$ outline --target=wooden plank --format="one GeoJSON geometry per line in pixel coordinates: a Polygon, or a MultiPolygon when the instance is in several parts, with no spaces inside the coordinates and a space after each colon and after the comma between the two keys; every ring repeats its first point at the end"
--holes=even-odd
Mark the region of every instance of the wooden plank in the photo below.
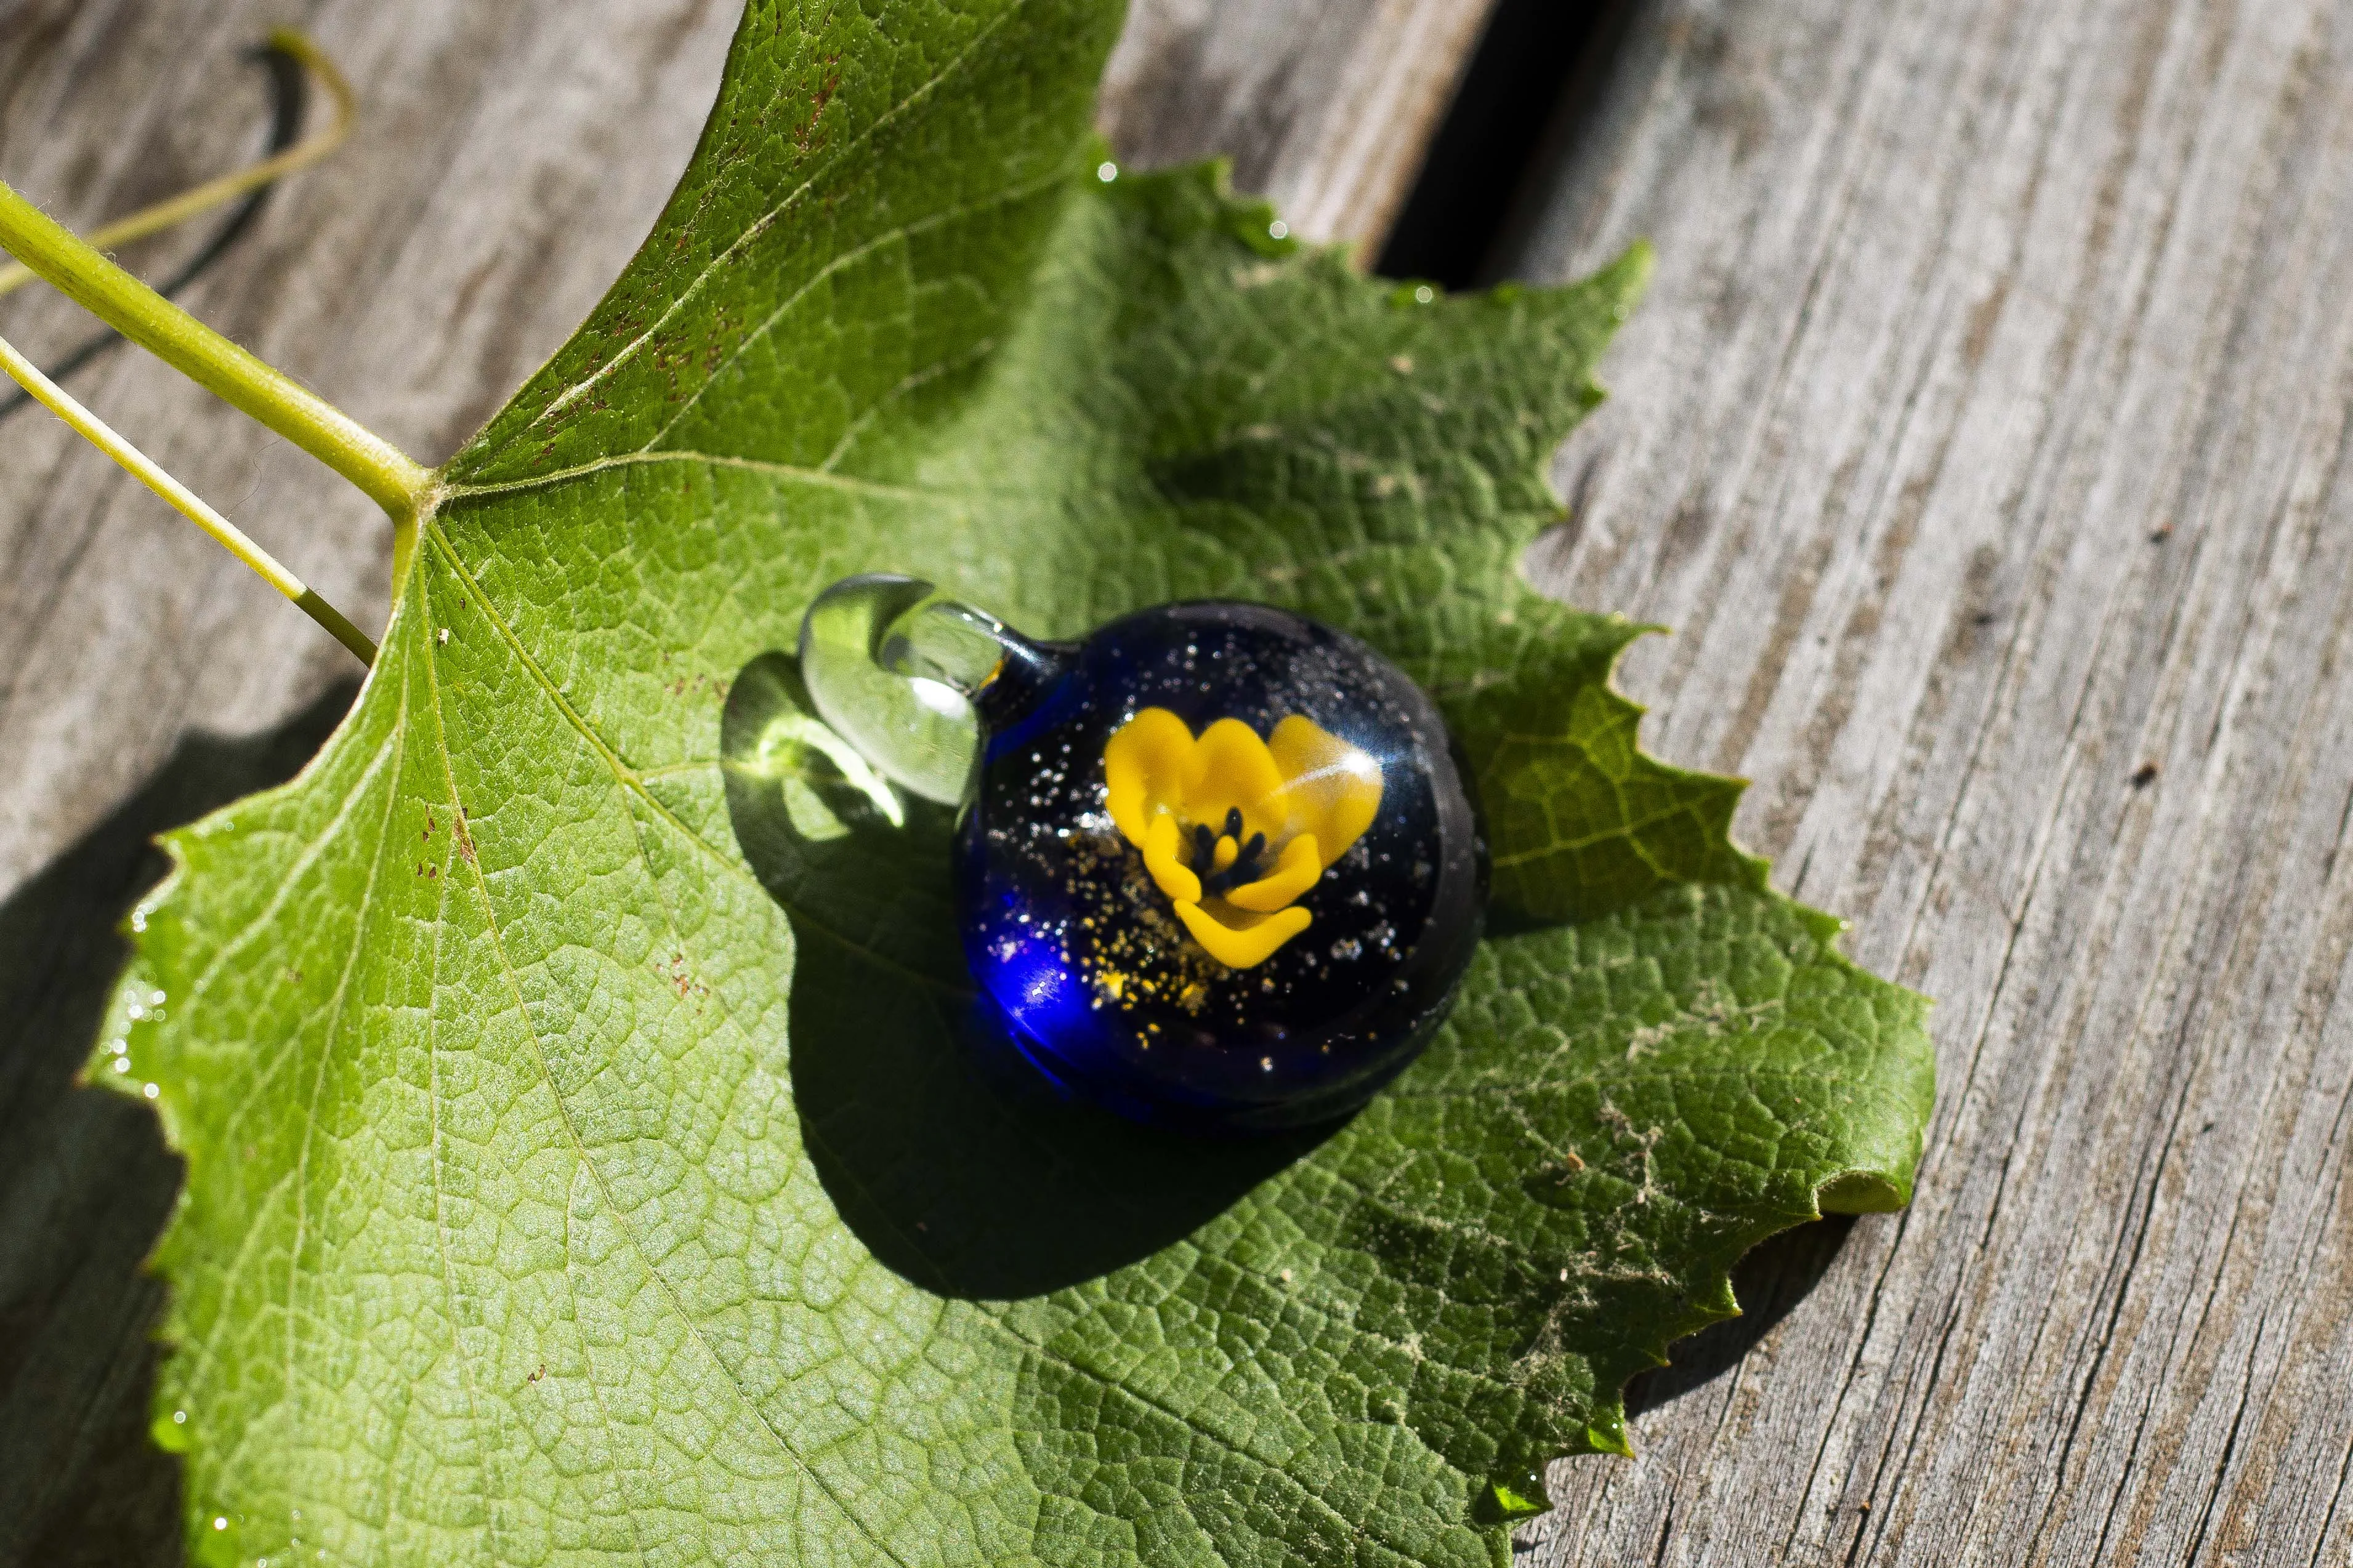
{"type": "Polygon", "coordinates": [[[1217,155],[1232,156],[1237,188],[1271,196],[1298,236],[1322,243],[1346,242],[1368,256],[1389,232],[1479,37],[1494,0],[1138,0],[1106,75],[1100,121],[1121,157],[1152,167],[1217,155]]]}
{"type": "Polygon", "coordinates": [[[1852,952],[1936,996],[1941,1101],[1914,1209],[1855,1224],[1819,1283],[1737,1363],[1636,1418],[1637,1458],[1556,1466],[1557,1510],[1531,1532],[1539,1563],[2341,1563],[2353,1560],[2353,16],[2331,0],[2234,6],[2171,0],[1664,1],[1640,6],[1518,262],[1530,278],[1570,277],[1643,235],[1658,245],[1657,285],[1609,360],[1615,399],[1571,441],[1558,469],[1577,516],[1531,558],[1549,591],[1678,627],[1631,657],[1624,684],[1657,707],[1647,735],[1664,755],[1755,777],[1739,825],[1789,890],[1854,918],[1852,952]]]}
{"type": "MultiPolygon", "coordinates": [[[[0,424],[0,1563],[154,1561],[177,1551],[176,1471],[143,1440],[154,1287],[135,1273],[177,1184],[150,1121],[113,1100],[69,1092],[121,952],[111,926],[157,870],[146,836],[289,772],[349,700],[350,658],[248,574],[36,410],[0,424]]],[[[306,26],[360,85],[364,118],[350,147],[275,195],[260,223],[184,302],[422,458],[449,453],[583,317],[643,236],[694,143],[738,11],[724,0],[412,0],[396,6],[325,0],[306,8],[306,26]]],[[[1387,230],[1490,0],[1144,0],[1115,62],[1103,121],[1121,158],[1147,164],[1228,152],[1244,188],[1275,194],[1302,234],[1372,243],[1387,230]]],[[[287,10],[266,0],[0,0],[0,171],[53,212],[85,230],[254,155],[268,115],[264,78],[243,55],[287,10]]],[[[119,352],[72,380],[71,388],[367,626],[386,613],[387,526],[343,483],[138,353],[119,352]]],[[[84,340],[88,321],[38,288],[0,302],[0,330],[46,362],[84,340]]],[[[199,232],[147,242],[123,259],[153,277],[201,243],[199,232]]]]}

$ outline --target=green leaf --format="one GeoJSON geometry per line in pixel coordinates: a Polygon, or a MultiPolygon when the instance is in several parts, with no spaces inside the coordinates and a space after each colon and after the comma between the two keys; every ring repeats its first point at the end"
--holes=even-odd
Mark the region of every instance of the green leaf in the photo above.
{"type": "Polygon", "coordinates": [[[1735,1310],[1726,1269],[1755,1240],[1820,1212],[1905,1202],[1932,1089],[1921,1001],[1840,957],[1833,921],[1774,896],[1724,834],[1735,787],[1645,760],[1608,670],[1634,627],[1548,605],[1516,584],[1517,554],[1558,511],[1541,467],[1598,394],[1590,371],[1642,283],[1641,251],[1577,287],[1424,301],[1286,243],[1207,170],[1101,183],[1085,120],[1118,7],[1091,0],[798,7],[754,1],[702,151],[646,248],[576,338],[453,463],[403,565],[383,655],[353,714],[302,777],[177,835],[93,1072],[155,1100],[189,1176],[158,1259],[174,1289],[160,1418],[185,1447],[190,1535],[203,1562],[1488,1563],[1557,1452],[1624,1448],[1620,1385],[1677,1335],[1735,1310]],[[1152,1135],[1053,1100],[976,1050],[947,901],[944,813],[890,820],[807,719],[786,649],[817,588],[870,568],[919,572],[1046,636],[1175,596],[1241,595],[1300,608],[1371,638],[1440,693],[1489,803],[1498,918],[1440,1038],[1398,1085],[1343,1128],[1284,1141],[1204,1145],[1152,1135]]]}

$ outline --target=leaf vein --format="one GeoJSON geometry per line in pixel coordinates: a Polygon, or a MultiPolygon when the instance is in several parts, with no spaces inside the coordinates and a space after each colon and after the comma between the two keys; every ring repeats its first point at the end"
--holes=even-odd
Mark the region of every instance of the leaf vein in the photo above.
{"type": "Polygon", "coordinates": [[[927,97],[964,66],[995,31],[1025,8],[1029,0],[1013,0],[1005,10],[980,29],[931,77],[840,147],[839,153],[752,223],[680,290],[652,325],[575,384],[555,396],[524,428],[485,457],[485,461],[504,454],[525,436],[627,363],[702,291],[705,285],[741,250],[763,235],[790,208],[815,189],[822,178],[842,165],[848,156],[927,97]]]}
{"type": "MultiPolygon", "coordinates": [[[[644,1243],[627,1209],[617,1199],[580,1135],[568,1100],[560,1088],[525,998],[518,971],[507,951],[494,903],[478,859],[469,861],[494,953],[513,997],[521,1023],[572,1152],[596,1185],[600,1202],[611,1214],[632,1251],[702,1356],[723,1373],[727,1386],[783,1453],[804,1473],[859,1534],[902,1568],[912,1568],[802,1454],[736,1380],[644,1243]]],[[[623,771],[617,757],[575,713],[527,656],[522,656],[526,669],[570,722],[619,775],[623,771]]],[[[428,649],[427,666],[438,701],[438,687],[434,655],[428,649]]],[[[455,558],[437,528],[435,540],[455,571],[455,558]]],[[[441,742],[446,761],[451,747],[446,721],[441,742]]],[[[522,651],[501,623],[512,650],[522,656],[522,651]]],[[[616,783],[625,795],[630,790],[627,779],[617,775],[616,783]]],[[[470,577],[459,572],[460,582],[479,595],[470,577]]],[[[641,860],[640,865],[651,878],[651,868],[641,860]]]]}

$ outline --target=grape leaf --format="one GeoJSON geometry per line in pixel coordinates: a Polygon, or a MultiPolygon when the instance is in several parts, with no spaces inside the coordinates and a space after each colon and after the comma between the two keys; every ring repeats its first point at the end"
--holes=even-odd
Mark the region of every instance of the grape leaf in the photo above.
{"type": "Polygon", "coordinates": [[[302,776],[172,837],[176,873],[150,901],[92,1072],[155,1101],[189,1177],[158,1259],[174,1289],[157,1439],[185,1454],[190,1539],[203,1562],[1488,1563],[1556,1452],[1624,1448],[1620,1386],[1676,1336],[1735,1310],[1726,1269],[1759,1237],[1820,1213],[1905,1203],[1933,1086],[1920,1001],[1838,955],[1835,921],[1778,898],[1725,835],[1736,786],[1644,759],[1609,668],[1637,627],[1551,605],[1517,584],[1517,554],[1559,512],[1542,464],[1599,394],[1590,373],[1648,268],[1640,250],[1581,285],[1451,299],[1377,283],[1282,239],[1210,169],[1105,179],[1086,116],[1118,8],[1101,0],[972,0],[860,7],[753,0],[705,139],[657,231],[589,322],[443,472],[433,508],[398,552],[395,617],[357,708],[302,776]],[[1283,1140],[1200,1145],[1113,1124],[1008,1074],[976,1027],[947,912],[945,813],[884,811],[813,725],[788,656],[801,607],[826,582],[871,568],[921,573],[1048,637],[1169,597],[1234,595],[1295,607],[1367,637],[1440,694],[1486,800],[1497,867],[1497,924],[1426,1058],[1345,1126],[1283,1140]]]}

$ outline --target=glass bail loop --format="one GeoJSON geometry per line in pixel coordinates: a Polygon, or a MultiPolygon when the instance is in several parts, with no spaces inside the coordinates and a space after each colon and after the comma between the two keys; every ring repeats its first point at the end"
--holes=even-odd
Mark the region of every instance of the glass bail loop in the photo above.
{"type": "Polygon", "coordinates": [[[1045,651],[986,613],[916,578],[880,574],[848,577],[822,592],[804,616],[798,651],[802,678],[820,717],[892,782],[922,799],[958,805],[966,794],[980,738],[974,697],[1011,667],[1029,674],[1046,662],[1045,651]]]}

